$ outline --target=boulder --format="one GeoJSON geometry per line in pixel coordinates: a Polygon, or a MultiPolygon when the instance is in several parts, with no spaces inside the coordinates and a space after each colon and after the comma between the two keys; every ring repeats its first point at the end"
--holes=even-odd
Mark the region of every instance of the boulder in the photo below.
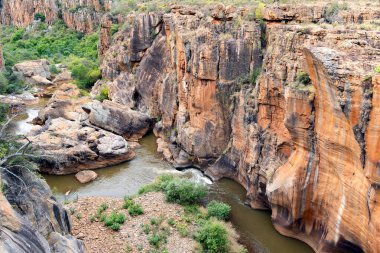
{"type": "Polygon", "coordinates": [[[46,59],[41,59],[39,60],[25,61],[14,65],[13,70],[16,74],[18,74],[25,83],[33,85],[49,85],[53,83],[50,81],[51,75],[51,74],[49,70],[49,63],[46,59]]]}
{"type": "Polygon", "coordinates": [[[75,176],[80,183],[84,184],[92,181],[96,179],[98,175],[94,171],[88,170],[85,170],[78,172],[75,176]]]}
{"type": "Polygon", "coordinates": [[[64,71],[60,73],[53,79],[53,83],[55,84],[59,84],[71,81],[72,80],[72,76],[70,71],[64,70],[64,71]]]}
{"type": "Polygon", "coordinates": [[[102,168],[131,160],[135,155],[128,145],[128,142],[122,137],[93,126],[86,121],[73,121],[60,117],[47,120],[44,125],[31,132],[28,137],[32,142],[32,146],[38,151],[43,153],[40,160],[40,170],[45,173],[62,175],[67,174],[76,173],[83,170],[102,168]]]}
{"type": "Polygon", "coordinates": [[[94,101],[90,104],[83,107],[89,114],[89,119],[90,123],[94,125],[110,131],[119,135],[120,135],[129,140],[136,141],[142,137],[152,128],[153,120],[147,115],[138,111],[133,110],[126,106],[121,105],[110,101],[106,100],[102,103],[98,101],[94,101]]]}

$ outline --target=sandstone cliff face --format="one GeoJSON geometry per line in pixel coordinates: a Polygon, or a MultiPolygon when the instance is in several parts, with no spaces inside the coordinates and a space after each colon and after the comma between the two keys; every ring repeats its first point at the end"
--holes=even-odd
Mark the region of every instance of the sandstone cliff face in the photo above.
{"type": "MultiPolygon", "coordinates": [[[[309,22],[323,22],[325,7],[302,6],[297,8],[285,5],[264,9],[265,28],[254,21],[245,21],[240,18],[241,9],[220,6],[210,11],[211,17],[195,9],[176,7],[168,14],[142,14],[126,18],[125,30],[117,32],[112,41],[107,36],[100,53],[103,57],[102,72],[104,79],[93,90],[94,96],[103,85],[108,85],[112,101],[148,114],[157,121],[154,132],[158,137],[159,151],[177,166],[199,166],[214,178],[229,177],[241,183],[247,190],[247,196],[252,208],[271,209],[274,224],[281,233],[298,238],[306,242],[318,252],[380,252],[378,210],[376,187],[379,182],[377,171],[379,159],[378,150],[377,103],[379,79],[376,75],[368,78],[380,60],[379,33],[371,31],[345,29],[344,26],[323,28],[309,22]],[[306,71],[312,77],[310,82],[303,84],[297,81],[297,73],[306,71]],[[261,68],[261,74],[256,78],[255,72],[261,68]]],[[[376,8],[364,8],[357,12],[347,11],[338,14],[344,22],[359,22],[376,18],[379,12],[376,8]]],[[[102,27],[107,35],[109,18],[102,27]]]]}
{"type": "Polygon", "coordinates": [[[100,22],[100,20],[103,14],[110,9],[112,1],[88,0],[84,1],[78,0],[65,0],[61,1],[49,0],[40,0],[36,1],[32,0],[23,1],[13,0],[2,0],[0,6],[0,23],[7,25],[14,25],[18,27],[25,27],[33,22],[35,14],[38,13],[43,14],[46,18],[46,22],[50,23],[59,18],[63,20],[67,25],[69,27],[81,32],[92,32],[96,30],[100,22]]]}

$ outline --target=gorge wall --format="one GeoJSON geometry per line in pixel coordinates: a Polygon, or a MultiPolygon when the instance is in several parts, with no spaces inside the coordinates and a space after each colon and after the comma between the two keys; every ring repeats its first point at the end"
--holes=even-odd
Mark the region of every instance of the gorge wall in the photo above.
{"type": "MultiPolygon", "coordinates": [[[[273,223],[279,232],[305,241],[317,252],[380,252],[380,229],[378,195],[380,153],[378,149],[380,139],[378,126],[380,86],[380,75],[373,72],[380,61],[380,33],[363,26],[380,19],[380,8],[374,4],[341,11],[334,16],[334,25],[328,25],[325,5],[280,5],[268,6],[262,10],[263,20],[254,19],[244,8],[218,5],[210,9],[173,6],[169,13],[151,12],[116,18],[106,13],[111,3],[63,1],[59,5],[54,1],[29,1],[3,0],[1,4],[1,23],[25,26],[32,22],[35,13],[44,13],[48,22],[60,17],[71,27],[84,32],[91,32],[100,24],[99,53],[102,59],[101,68],[103,77],[92,90],[93,97],[106,87],[109,91],[109,101],[97,106],[103,111],[120,107],[142,112],[155,122],[154,132],[158,139],[159,152],[177,167],[197,166],[215,179],[227,177],[235,180],[247,189],[247,199],[253,208],[271,210],[273,223]],[[115,35],[110,34],[111,25],[119,21],[120,29],[115,35]],[[311,79],[298,80],[301,72],[306,72],[311,79]]],[[[119,129],[111,129],[118,123],[108,124],[102,122],[110,132],[118,133],[119,129]]],[[[130,122],[119,122],[125,129],[130,122]]]]}
{"type": "Polygon", "coordinates": [[[49,0],[29,0],[25,1],[13,0],[0,0],[0,23],[6,25],[14,25],[18,27],[25,27],[32,23],[37,13],[44,15],[46,18],[46,22],[50,23],[59,18],[63,20],[67,25],[69,27],[81,32],[93,32],[98,28],[101,18],[105,12],[109,11],[112,1],[90,0],[65,0],[61,1],[49,0]]]}
{"type": "Polygon", "coordinates": [[[102,68],[103,81],[98,82],[93,91],[94,96],[101,88],[108,87],[111,101],[145,113],[157,121],[154,132],[158,138],[159,149],[166,159],[178,167],[198,166],[214,178],[228,177],[237,181],[247,189],[247,197],[252,207],[271,210],[274,226],[282,233],[305,241],[318,252],[380,252],[377,194],[379,157],[377,149],[379,141],[377,122],[377,104],[379,76],[373,73],[380,60],[380,33],[359,28],[361,24],[380,17],[380,10],[368,6],[356,11],[345,10],[336,15],[342,25],[324,25],[326,6],[269,6],[263,10],[264,23],[244,19],[244,9],[219,5],[208,13],[194,8],[176,6],[167,14],[149,13],[129,16],[120,31],[111,37],[109,33],[111,19],[104,19],[101,28],[102,41],[99,50],[103,57],[102,68]],[[305,71],[312,80],[301,83],[296,76],[305,71]]]}

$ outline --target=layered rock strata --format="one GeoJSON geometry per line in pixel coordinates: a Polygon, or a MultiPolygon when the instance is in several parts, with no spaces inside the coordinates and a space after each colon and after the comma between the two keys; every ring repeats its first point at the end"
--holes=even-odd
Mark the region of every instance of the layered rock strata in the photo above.
{"type": "MultiPolygon", "coordinates": [[[[144,113],[157,120],[154,131],[158,138],[159,148],[167,160],[178,166],[198,166],[215,178],[228,177],[237,181],[247,189],[247,197],[252,207],[272,210],[272,217],[275,227],[282,233],[305,241],[317,252],[380,252],[378,211],[376,191],[379,178],[377,174],[378,155],[376,150],[378,141],[376,122],[378,76],[373,73],[380,60],[379,33],[374,31],[360,30],[360,23],[377,17],[379,9],[366,7],[359,10],[361,18],[356,17],[353,10],[345,10],[336,14],[342,21],[340,26],[314,24],[325,21],[325,6],[270,6],[263,10],[265,25],[244,19],[244,12],[240,9],[219,5],[207,15],[199,10],[177,6],[168,14],[142,14],[131,17],[134,21],[126,20],[126,29],[117,33],[108,45],[106,40],[99,53],[103,56],[102,71],[104,79],[92,90],[95,95],[104,84],[109,88],[111,101],[144,113]],[[356,30],[346,27],[344,22],[351,22],[356,25],[356,30]]],[[[103,32],[108,33],[106,23],[103,32]]]]}

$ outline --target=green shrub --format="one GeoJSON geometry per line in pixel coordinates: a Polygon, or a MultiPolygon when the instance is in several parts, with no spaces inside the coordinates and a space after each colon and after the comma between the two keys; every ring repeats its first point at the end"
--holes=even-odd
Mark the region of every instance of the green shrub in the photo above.
{"type": "Polygon", "coordinates": [[[167,201],[177,203],[183,205],[190,205],[198,203],[199,201],[207,195],[207,187],[200,184],[194,183],[187,179],[174,179],[169,182],[164,189],[167,201]]]}
{"type": "Polygon", "coordinates": [[[257,7],[255,9],[255,16],[256,20],[261,21],[263,20],[263,12],[265,8],[265,4],[263,3],[259,3],[257,7]]]}
{"type": "Polygon", "coordinates": [[[231,212],[231,206],[222,202],[215,201],[211,201],[207,206],[207,210],[209,218],[210,217],[214,217],[220,220],[228,220],[230,216],[231,212]]]}
{"type": "Polygon", "coordinates": [[[378,65],[375,69],[376,74],[377,73],[380,73],[380,65],[378,65]]]}
{"type": "Polygon", "coordinates": [[[130,209],[128,210],[130,215],[134,217],[135,216],[142,215],[144,212],[142,208],[139,204],[134,204],[128,208],[130,209]]]}
{"type": "Polygon", "coordinates": [[[34,20],[40,20],[41,22],[45,22],[46,18],[44,14],[40,13],[36,13],[34,16],[34,20]]]}
{"type": "Polygon", "coordinates": [[[72,76],[76,81],[78,87],[83,89],[87,89],[91,88],[96,81],[101,77],[101,75],[100,71],[95,63],[88,60],[84,58],[78,58],[69,63],[69,68],[72,72],[72,76]]]}
{"type": "Polygon", "coordinates": [[[205,252],[212,253],[224,253],[228,252],[228,233],[223,223],[219,221],[213,220],[209,220],[202,226],[200,228],[198,232],[195,237],[197,241],[201,244],[205,252]]]}
{"type": "Polygon", "coordinates": [[[9,106],[6,104],[1,104],[0,102],[0,124],[4,123],[7,120],[8,116],[7,117],[9,110],[9,106]]]}
{"type": "Polygon", "coordinates": [[[49,68],[49,72],[50,70],[51,74],[56,75],[60,73],[61,71],[55,66],[57,65],[52,64],[54,65],[50,65],[49,68]]]}
{"type": "Polygon", "coordinates": [[[298,82],[303,84],[305,85],[310,84],[311,80],[308,74],[302,71],[301,71],[297,73],[297,78],[296,78],[298,82]]]}
{"type": "Polygon", "coordinates": [[[120,229],[120,224],[118,223],[113,223],[110,227],[111,229],[115,231],[119,231],[120,229]]]}
{"type": "Polygon", "coordinates": [[[117,24],[112,24],[110,29],[110,33],[112,37],[115,33],[117,33],[119,29],[119,25],[117,24]]]}
{"type": "Polygon", "coordinates": [[[100,217],[103,212],[107,209],[108,209],[108,205],[106,203],[102,203],[97,210],[97,217],[100,217]]]}
{"type": "Polygon", "coordinates": [[[159,242],[160,244],[161,239],[157,234],[153,234],[153,235],[149,237],[149,242],[151,245],[156,247],[157,249],[159,246],[159,242]]]}
{"type": "Polygon", "coordinates": [[[97,100],[101,102],[102,102],[107,99],[109,98],[109,90],[107,86],[103,86],[105,87],[102,87],[99,93],[96,97],[97,100]]]}
{"type": "Polygon", "coordinates": [[[125,197],[124,199],[123,208],[126,209],[127,209],[131,206],[135,204],[135,203],[133,199],[129,197],[125,197]]]}
{"type": "Polygon", "coordinates": [[[164,174],[155,179],[153,183],[149,184],[144,186],[139,189],[138,194],[144,194],[150,192],[155,192],[159,191],[164,190],[169,183],[170,182],[174,179],[174,176],[169,174],[164,174]]]}
{"type": "Polygon", "coordinates": [[[173,226],[175,225],[175,220],[173,218],[169,218],[167,221],[168,225],[173,226]]]}

